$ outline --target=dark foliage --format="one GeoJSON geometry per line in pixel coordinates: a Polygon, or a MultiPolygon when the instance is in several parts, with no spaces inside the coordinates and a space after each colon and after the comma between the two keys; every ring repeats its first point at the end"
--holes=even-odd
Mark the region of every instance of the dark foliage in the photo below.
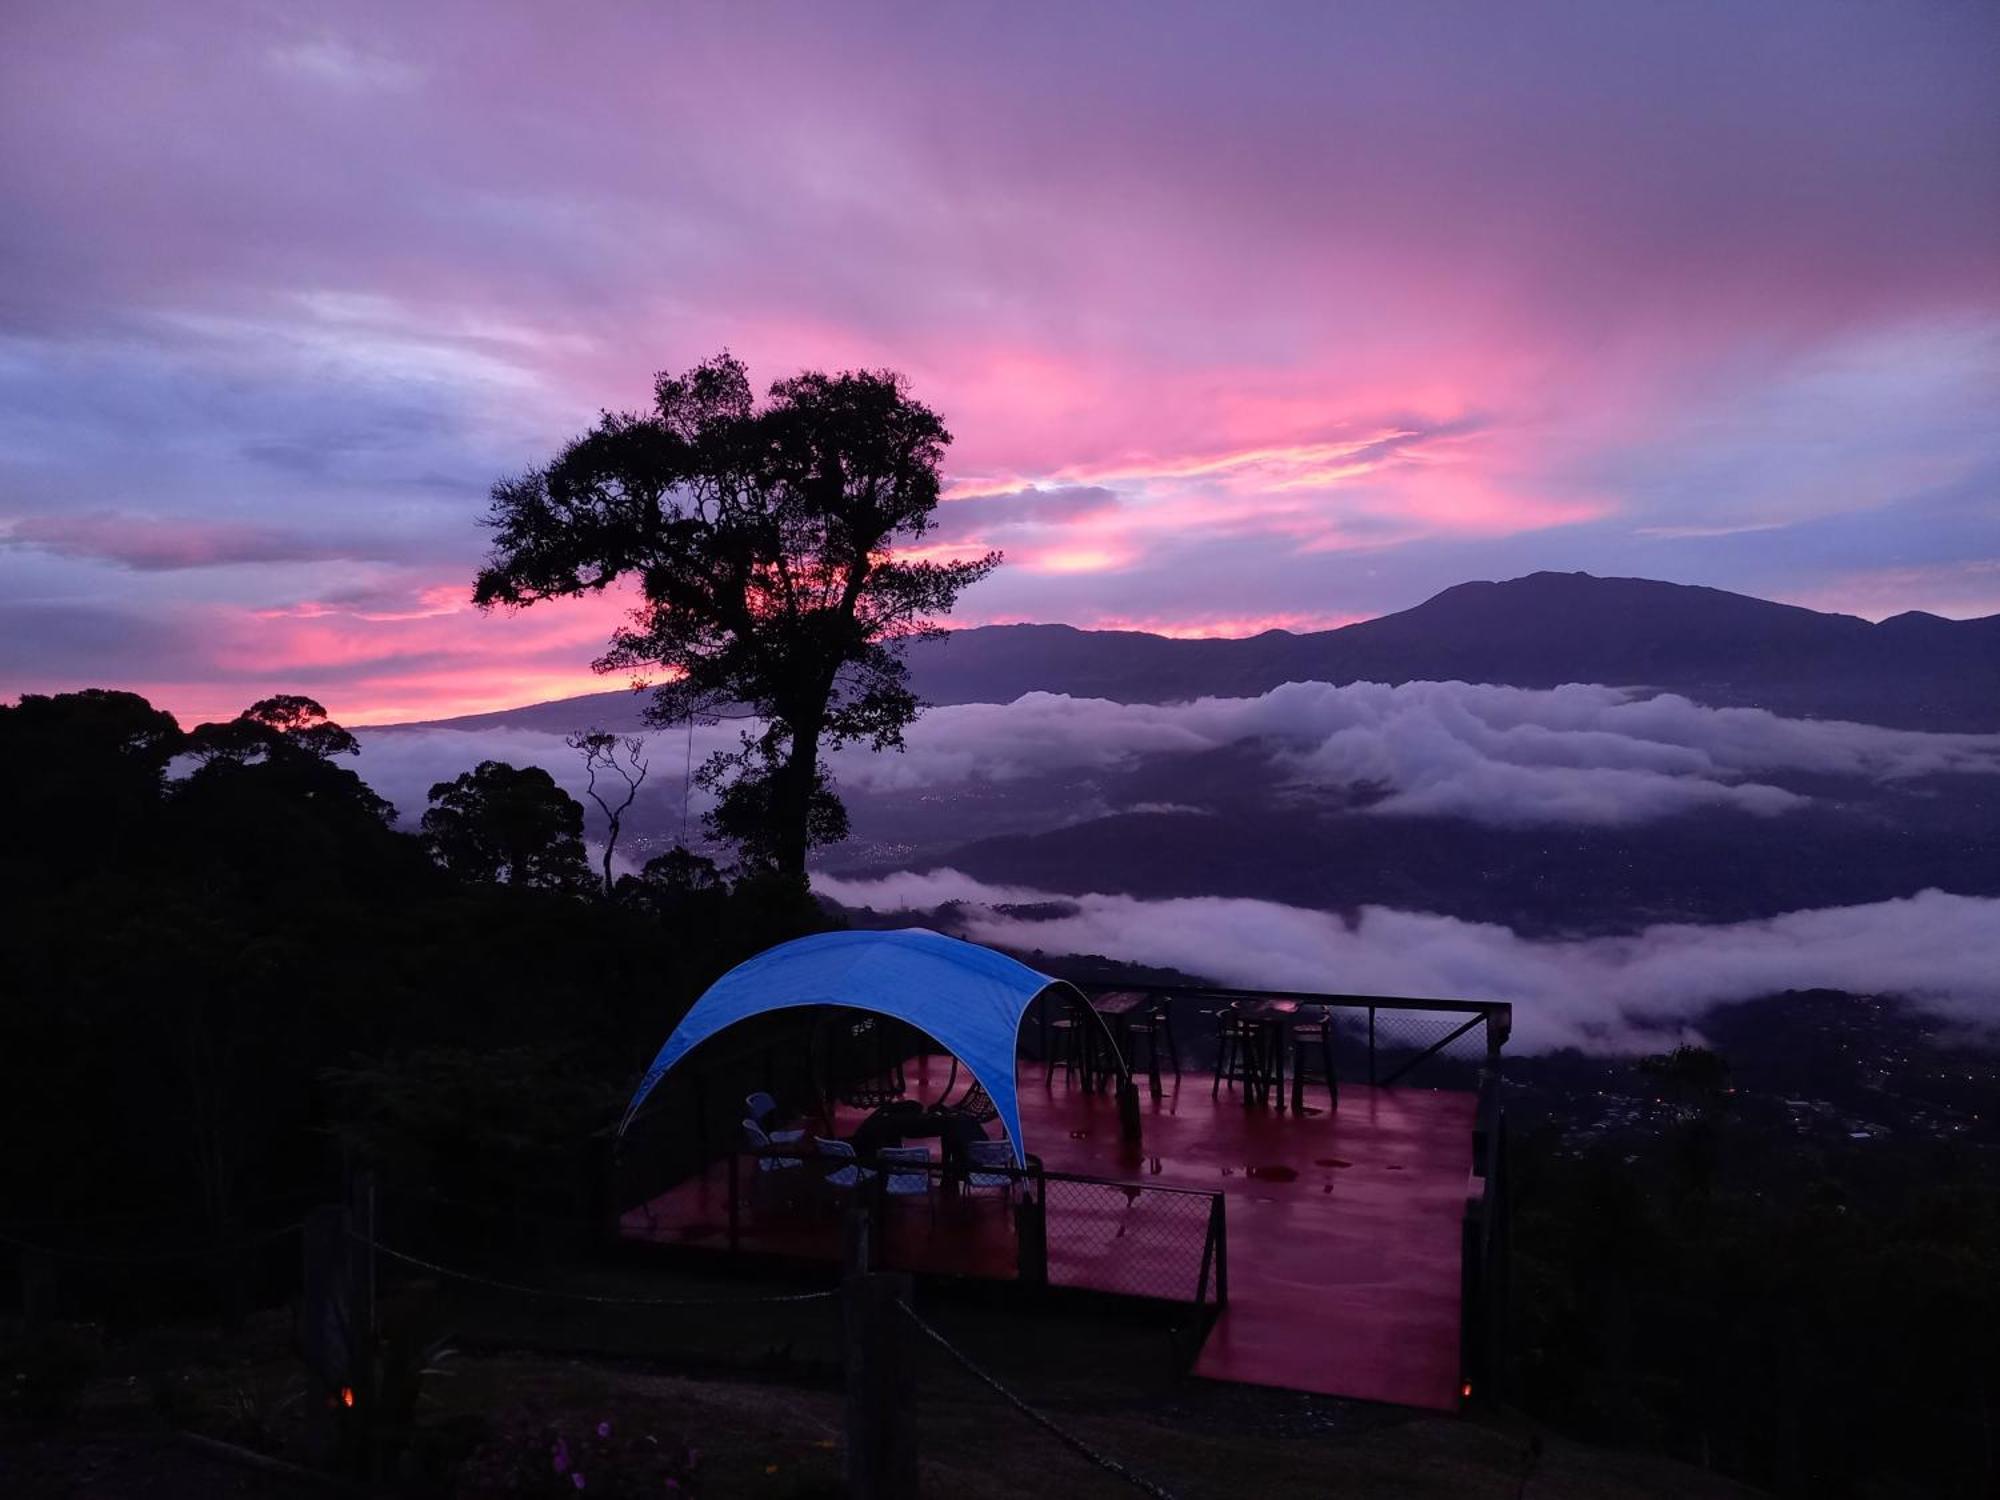
{"type": "MultiPolygon", "coordinates": [[[[341,1194],[347,1166],[369,1161],[390,1193],[408,1188],[511,1205],[575,1190],[626,1093],[675,1017],[714,976],[756,949],[820,923],[808,905],[723,879],[695,856],[671,855],[608,901],[581,860],[577,807],[540,773],[487,764],[442,788],[451,856],[440,864],[355,775],[335,762],[348,737],[307,699],[278,699],[189,735],[133,694],[84,692],[0,705],[0,793],[8,823],[0,850],[0,1120],[0,1231],[49,1246],[136,1255],[245,1241],[341,1194]]],[[[62,1262],[63,1310],[96,1311],[109,1299],[144,1317],[175,1299],[217,1308],[216,1263],[201,1259],[130,1274],[112,1263],[62,1262]]],[[[239,1258],[226,1271],[239,1280],[256,1268],[239,1258]]],[[[296,1276],[296,1242],[281,1257],[296,1276]]]]}
{"type": "Polygon", "coordinates": [[[1513,1336],[1518,1399],[1532,1414],[1586,1440],[1663,1451],[1791,1496],[1985,1496],[1994,1479],[1991,1439],[2000,1392],[1986,1366],[2000,1338],[2000,1188],[1978,1147],[1929,1141],[1808,1142],[1736,1115],[1717,1055],[1687,1047],[1634,1070],[1657,1090],[1666,1126],[1650,1139],[1571,1148],[1554,1125],[1517,1139],[1513,1153],[1513,1336]]]}
{"type": "Polygon", "coordinates": [[[583,808],[559,788],[547,771],[539,767],[518,768],[490,760],[448,782],[432,785],[421,824],[427,845],[439,863],[462,880],[577,891],[589,881],[583,845],[583,808]]]}

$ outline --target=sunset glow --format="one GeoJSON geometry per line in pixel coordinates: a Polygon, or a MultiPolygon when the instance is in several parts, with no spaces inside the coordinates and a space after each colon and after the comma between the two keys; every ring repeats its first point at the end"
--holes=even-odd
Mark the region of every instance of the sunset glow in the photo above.
{"type": "Polygon", "coordinates": [[[0,187],[13,231],[0,255],[0,694],[132,683],[189,721],[232,713],[265,691],[309,691],[350,723],[433,717],[615,686],[589,671],[629,598],[482,616],[469,605],[487,486],[547,457],[606,410],[642,405],[654,374],[730,347],[761,384],[807,367],[895,367],[950,424],[949,495],[919,556],[1005,551],[1008,565],[966,595],[953,624],[1037,620],[1188,635],[1319,628],[1410,606],[1451,583],[1550,568],[1667,578],[1867,614],[2000,612],[2000,180],[1989,155],[2000,29],[1991,9],[1853,10],[1830,26],[1805,6],[1711,18],[1665,10],[1148,7],[1045,12],[1035,26],[976,12],[798,12],[781,28],[727,11],[663,10],[550,38],[533,8],[354,6],[330,21],[204,5],[115,13],[87,4],[14,17],[0,64],[0,187]]]}

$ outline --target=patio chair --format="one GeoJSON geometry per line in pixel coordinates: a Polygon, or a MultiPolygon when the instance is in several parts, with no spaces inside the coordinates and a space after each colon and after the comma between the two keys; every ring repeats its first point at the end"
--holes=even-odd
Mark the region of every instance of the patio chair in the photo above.
{"type": "Polygon", "coordinates": [[[813,1142],[816,1153],[819,1157],[844,1164],[831,1168],[825,1172],[823,1179],[828,1186],[844,1190],[856,1187],[874,1177],[874,1171],[859,1165],[854,1146],[848,1141],[814,1136],[813,1142]]]}
{"type": "Polygon", "coordinates": [[[754,1207],[761,1209],[777,1206],[790,1208],[794,1203],[796,1188],[804,1180],[805,1157],[772,1153],[775,1140],[752,1119],[742,1121],[746,1149],[753,1153],[756,1165],[750,1184],[751,1201],[754,1207]]]}
{"type": "Polygon", "coordinates": [[[923,1197],[928,1201],[933,1221],[935,1217],[934,1177],[929,1149],[924,1147],[889,1147],[876,1152],[876,1160],[881,1169],[883,1190],[889,1200],[923,1197]],[[915,1166],[917,1171],[899,1170],[905,1166],[915,1166]]]}
{"type": "Polygon", "coordinates": [[[968,1195],[980,1189],[998,1190],[1004,1207],[1012,1207],[1015,1178],[1012,1173],[1013,1156],[1010,1144],[1004,1141],[981,1140],[970,1142],[964,1148],[965,1171],[962,1180],[962,1188],[968,1195]]]}
{"type": "Polygon", "coordinates": [[[772,1153],[773,1146],[793,1144],[802,1137],[803,1132],[785,1132],[775,1135],[768,1133],[754,1120],[746,1119],[742,1122],[745,1138],[746,1149],[756,1154],[759,1172],[781,1171],[804,1167],[804,1157],[772,1153]]]}
{"type": "Polygon", "coordinates": [[[745,1101],[749,1119],[765,1130],[774,1143],[789,1144],[803,1140],[806,1132],[802,1129],[771,1129],[779,1115],[779,1108],[776,1100],[769,1092],[759,1091],[747,1096],[745,1101]]]}
{"type": "Polygon", "coordinates": [[[956,1102],[940,1105],[940,1113],[969,1120],[982,1125],[998,1118],[998,1109],[982,1085],[975,1080],[956,1102]]]}

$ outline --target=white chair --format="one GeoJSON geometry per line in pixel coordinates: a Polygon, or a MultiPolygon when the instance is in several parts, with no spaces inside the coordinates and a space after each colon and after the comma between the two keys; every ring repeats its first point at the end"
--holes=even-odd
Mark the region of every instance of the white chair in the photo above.
{"type": "Polygon", "coordinates": [[[776,1100],[769,1092],[759,1091],[747,1096],[745,1101],[749,1119],[767,1132],[773,1143],[788,1144],[804,1140],[806,1133],[803,1129],[789,1129],[777,1130],[769,1128],[778,1116],[778,1105],[776,1100]]]}
{"type": "Polygon", "coordinates": [[[1014,1164],[1011,1146],[1005,1141],[970,1141],[964,1148],[966,1172],[962,1183],[967,1194],[980,1189],[998,1189],[1004,1203],[1011,1204],[1015,1179],[1011,1170],[1014,1164]]]}
{"type": "Polygon", "coordinates": [[[756,1122],[747,1119],[742,1122],[746,1149],[753,1154],[756,1165],[749,1187],[751,1205],[760,1210],[789,1208],[794,1205],[796,1187],[804,1178],[805,1158],[772,1153],[774,1141],[756,1122]]]}
{"type": "Polygon", "coordinates": [[[876,1160],[881,1165],[884,1191],[891,1199],[925,1198],[935,1219],[935,1197],[932,1190],[934,1181],[929,1149],[919,1146],[881,1148],[876,1154],[876,1160]],[[900,1170],[907,1166],[917,1170],[900,1170]]]}
{"type": "Polygon", "coordinates": [[[780,1154],[771,1154],[775,1145],[791,1144],[800,1138],[803,1132],[787,1132],[774,1135],[768,1133],[755,1121],[747,1119],[742,1122],[747,1150],[756,1153],[759,1172],[767,1172],[803,1168],[804,1158],[780,1154]]]}
{"type": "Polygon", "coordinates": [[[851,1189],[876,1176],[873,1171],[858,1164],[854,1147],[850,1142],[814,1136],[813,1143],[818,1156],[846,1163],[826,1172],[823,1179],[829,1186],[839,1189],[851,1189]]]}

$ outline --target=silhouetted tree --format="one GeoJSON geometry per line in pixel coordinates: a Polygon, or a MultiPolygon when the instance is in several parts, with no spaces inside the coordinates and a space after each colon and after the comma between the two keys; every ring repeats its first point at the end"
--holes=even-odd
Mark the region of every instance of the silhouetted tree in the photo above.
{"type": "Polygon", "coordinates": [[[604,891],[608,898],[614,892],[613,859],[624,815],[635,799],[650,767],[640,756],[644,748],[643,737],[622,737],[596,728],[567,736],[564,743],[582,754],[588,778],[586,791],[606,818],[607,832],[602,864],[604,891]],[[609,797],[598,791],[599,772],[614,774],[624,783],[625,793],[614,808],[609,797]]]}
{"type": "Polygon", "coordinates": [[[343,810],[387,827],[395,818],[395,808],[352,771],[333,764],[335,755],[358,756],[361,747],[353,734],[329,718],[324,706],[304,695],[284,694],[260,700],[231,720],[200,725],[187,736],[186,749],[203,762],[186,783],[182,798],[232,796],[240,800],[271,796],[297,806],[316,802],[323,807],[343,810]]]}
{"type": "Polygon", "coordinates": [[[361,746],[352,734],[330,719],[324,706],[304,695],[284,694],[258,701],[232,720],[201,725],[189,736],[188,749],[205,760],[222,758],[240,760],[296,755],[326,760],[337,754],[359,755],[361,746]]]}
{"type": "Polygon", "coordinates": [[[489,518],[497,543],[474,588],[478,605],[522,605],[601,589],[629,575],[639,582],[643,603],[597,665],[600,671],[666,669],[649,713],[657,724],[744,710],[764,726],[704,767],[704,781],[721,793],[711,826],[738,846],[746,863],[802,880],[808,849],[842,836],[846,822],[821,761],[822,748],[855,742],[895,748],[920,706],[906,684],[902,643],[934,633],[962,590],[998,565],[998,554],[949,563],[896,557],[892,549],[931,530],[948,432],[935,412],[910,397],[900,376],[887,372],[808,373],[774,384],[763,406],[755,403],[743,364],[725,353],[680,376],[660,376],[651,414],[609,414],[546,467],[494,486],[489,518]]]}
{"type": "Polygon", "coordinates": [[[561,889],[577,889],[590,880],[582,844],[583,806],[561,790],[547,771],[537,767],[518,768],[502,762],[487,761],[452,781],[434,784],[427,795],[431,806],[422,818],[422,830],[435,859],[462,879],[561,889]]]}
{"type": "Polygon", "coordinates": [[[114,860],[140,836],[158,809],[166,765],[182,747],[185,739],[174,717],[130,692],[90,689],[51,696],[28,694],[12,705],[0,704],[0,865],[19,860],[24,873],[46,875],[45,861],[70,869],[95,860],[114,860]]]}

